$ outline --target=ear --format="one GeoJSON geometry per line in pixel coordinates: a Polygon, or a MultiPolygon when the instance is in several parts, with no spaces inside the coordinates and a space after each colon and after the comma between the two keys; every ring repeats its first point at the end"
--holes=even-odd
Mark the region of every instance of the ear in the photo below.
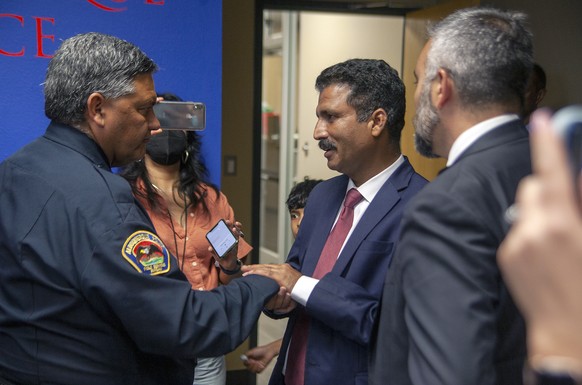
{"type": "Polygon", "coordinates": [[[379,108],[374,111],[369,119],[368,123],[368,127],[373,137],[378,137],[385,128],[387,121],[387,113],[383,108],[379,108]]]}
{"type": "Polygon", "coordinates": [[[436,108],[440,109],[449,101],[453,94],[454,84],[453,80],[450,75],[449,72],[442,68],[438,68],[437,74],[435,78],[431,84],[431,95],[433,104],[436,108]]]}
{"type": "Polygon", "coordinates": [[[94,124],[101,126],[104,126],[105,122],[105,118],[104,109],[105,99],[102,94],[98,93],[93,93],[89,95],[87,100],[86,111],[86,119],[90,126],[94,124]]]}

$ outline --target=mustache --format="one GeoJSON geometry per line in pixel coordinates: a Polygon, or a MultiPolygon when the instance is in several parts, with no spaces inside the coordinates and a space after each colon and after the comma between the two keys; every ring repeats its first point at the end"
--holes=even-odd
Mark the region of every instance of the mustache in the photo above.
{"type": "Polygon", "coordinates": [[[324,139],[319,141],[318,145],[321,150],[326,151],[331,150],[335,150],[336,148],[336,146],[328,139],[324,139]]]}

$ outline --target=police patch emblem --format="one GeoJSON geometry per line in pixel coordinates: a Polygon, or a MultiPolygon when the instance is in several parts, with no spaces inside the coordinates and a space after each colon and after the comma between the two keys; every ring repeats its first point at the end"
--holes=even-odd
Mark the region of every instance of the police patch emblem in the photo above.
{"type": "Polygon", "coordinates": [[[169,252],[161,240],[153,233],[146,231],[137,231],[128,237],[123,246],[122,253],[123,257],[139,272],[151,275],[156,275],[165,273],[170,270],[170,262],[171,258],[169,252]]]}

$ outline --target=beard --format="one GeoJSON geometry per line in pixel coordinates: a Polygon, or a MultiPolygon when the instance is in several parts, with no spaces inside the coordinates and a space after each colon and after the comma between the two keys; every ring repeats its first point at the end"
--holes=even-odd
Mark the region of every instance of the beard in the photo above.
{"type": "Polygon", "coordinates": [[[440,118],[435,107],[432,104],[430,98],[430,87],[424,83],[419,100],[419,104],[416,109],[415,115],[413,120],[413,124],[415,129],[415,134],[414,138],[416,151],[426,158],[435,158],[439,157],[433,150],[433,136],[435,128],[440,122],[440,118]]]}

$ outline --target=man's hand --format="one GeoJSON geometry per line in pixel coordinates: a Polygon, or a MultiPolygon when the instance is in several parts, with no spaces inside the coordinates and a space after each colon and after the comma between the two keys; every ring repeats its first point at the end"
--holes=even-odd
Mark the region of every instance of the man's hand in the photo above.
{"type": "Polygon", "coordinates": [[[265,306],[265,308],[276,313],[283,314],[287,313],[291,311],[295,308],[297,303],[291,299],[290,293],[283,287],[281,287],[278,293],[269,300],[265,306]]]}
{"type": "Polygon", "coordinates": [[[275,264],[254,265],[242,266],[243,276],[251,274],[258,274],[270,278],[274,280],[290,294],[302,274],[290,266],[287,262],[279,265],[275,264]]]}
{"type": "Polygon", "coordinates": [[[532,117],[533,127],[531,144],[534,175],[523,180],[519,187],[516,199],[519,209],[517,219],[498,251],[498,260],[506,282],[528,324],[528,349],[533,366],[546,357],[566,357],[578,365],[577,370],[582,374],[582,337],[580,330],[582,319],[582,304],[580,297],[582,290],[582,218],[563,144],[552,129],[548,111],[538,111],[532,117]]]}
{"type": "Polygon", "coordinates": [[[278,355],[281,347],[282,340],[280,339],[270,343],[266,345],[258,346],[246,352],[241,358],[243,361],[243,363],[248,370],[254,373],[260,373],[267,367],[274,357],[278,355]]]}

